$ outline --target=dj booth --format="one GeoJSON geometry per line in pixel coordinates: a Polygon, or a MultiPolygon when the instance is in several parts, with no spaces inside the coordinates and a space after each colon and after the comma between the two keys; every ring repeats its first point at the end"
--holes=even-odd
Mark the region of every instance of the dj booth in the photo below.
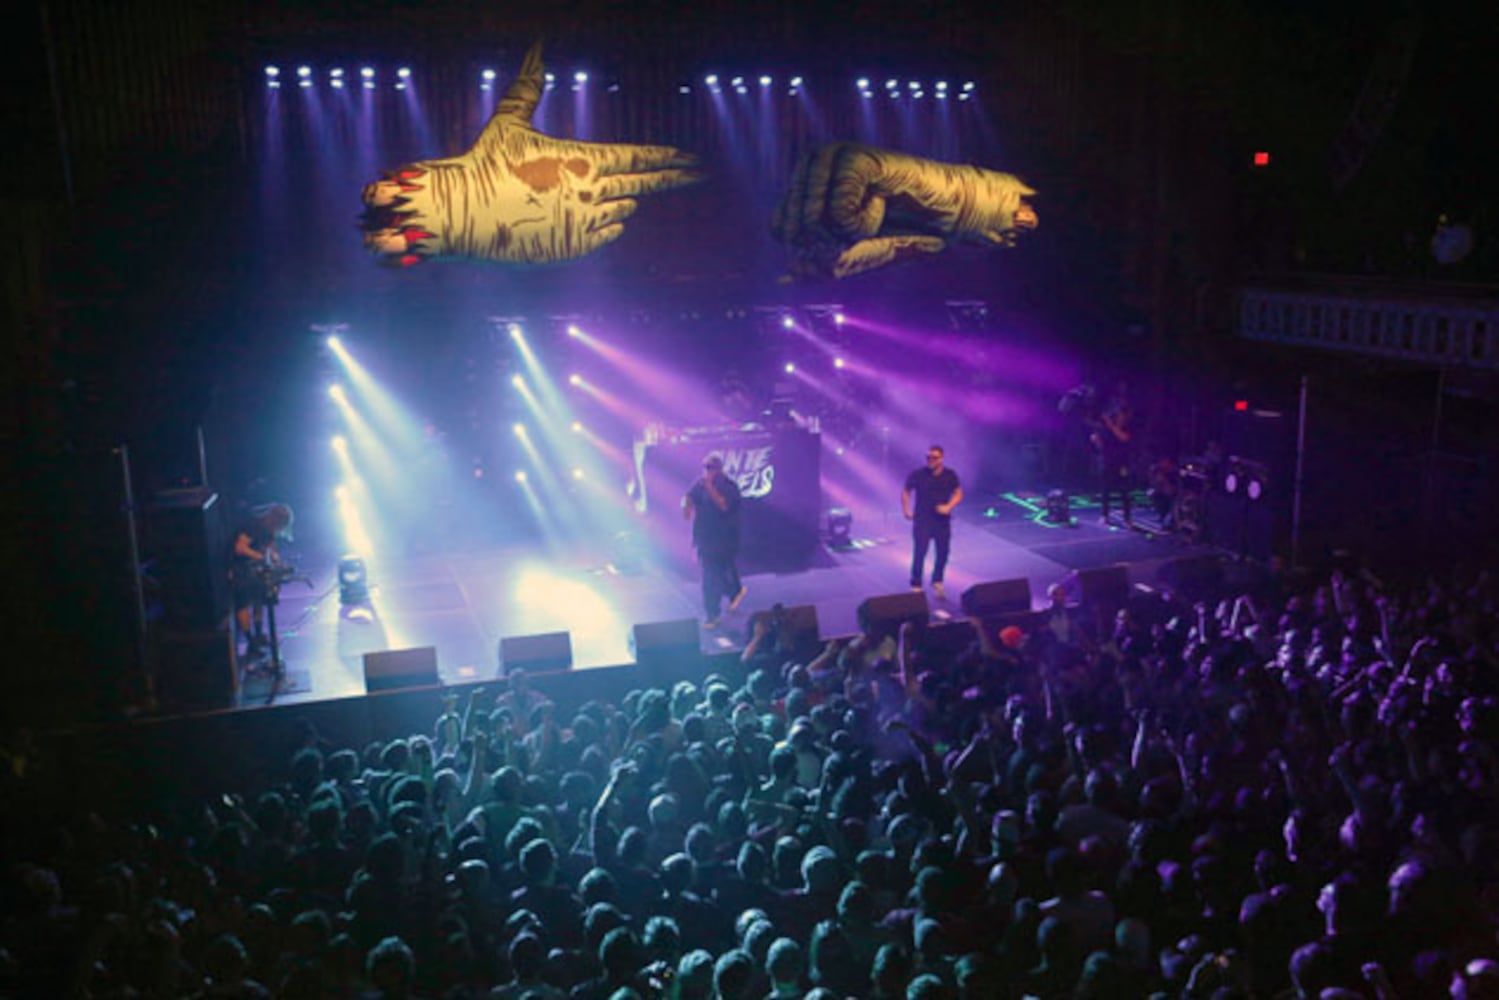
{"type": "Polygon", "coordinates": [[[749,572],[806,568],[818,545],[822,504],[820,479],[821,433],[796,426],[774,429],[751,427],[694,428],[672,432],[653,426],[634,445],[637,508],[652,524],[652,535],[688,539],[691,529],[682,519],[681,502],[686,492],[703,474],[703,460],[710,452],[722,455],[725,475],[735,482],[742,495],[740,569],[749,572]]]}

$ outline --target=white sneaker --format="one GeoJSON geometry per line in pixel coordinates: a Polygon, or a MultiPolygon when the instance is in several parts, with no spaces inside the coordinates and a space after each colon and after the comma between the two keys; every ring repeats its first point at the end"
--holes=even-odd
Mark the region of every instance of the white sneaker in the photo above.
{"type": "Polygon", "coordinates": [[[944,584],[941,582],[935,582],[932,584],[934,593],[938,600],[945,600],[946,598],[944,584]]]}

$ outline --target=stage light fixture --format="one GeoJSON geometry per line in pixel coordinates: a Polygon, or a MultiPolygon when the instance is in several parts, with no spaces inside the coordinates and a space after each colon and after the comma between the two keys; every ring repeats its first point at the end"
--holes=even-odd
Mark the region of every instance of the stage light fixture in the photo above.
{"type": "Polygon", "coordinates": [[[343,89],[344,85],[344,80],[341,78],[336,78],[331,81],[331,86],[336,89],[343,89]]]}
{"type": "Polygon", "coordinates": [[[717,74],[708,74],[705,78],[705,83],[711,87],[717,87],[719,83],[719,78],[717,74]]]}
{"type": "Polygon", "coordinates": [[[922,99],[924,96],[924,92],[920,90],[916,90],[912,95],[913,99],[922,99]]]}
{"type": "Polygon", "coordinates": [[[279,67],[272,65],[267,65],[264,70],[266,77],[274,79],[280,76],[280,72],[279,67]]]}
{"type": "Polygon", "coordinates": [[[968,101],[971,95],[967,92],[959,94],[959,101],[968,101]]]}
{"type": "Polygon", "coordinates": [[[364,80],[362,85],[364,90],[375,90],[376,84],[371,80],[364,80]]]}
{"type": "Polygon", "coordinates": [[[310,78],[312,71],[310,67],[311,66],[303,65],[298,67],[297,72],[298,77],[305,79],[310,78]]]}
{"type": "Polygon", "coordinates": [[[328,395],[335,400],[342,401],[345,399],[345,393],[341,384],[337,383],[332,383],[327,387],[328,395]]]}
{"type": "Polygon", "coordinates": [[[796,365],[792,362],[786,362],[784,366],[784,371],[788,374],[794,374],[796,370],[796,365]]]}
{"type": "Polygon", "coordinates": [[[514,478],[517,483],[526,483],[528,478],[526,472],[523,470],[517,470],[514,474],[514,478]]]}
{"type": "Polygon", "coordinates": [[[402,67],[398,68],[397,75],[399,79],[406,80],[410,78],[411,74],[411,70],[407,67],[402,67]]]}
{"type": "Polygon", "coordinates": [[[581,375],[574,373],[569,376],[569,384],[576,387],[581,385],[583,381],[581,375]]]}
{"type": "Polygon", "coordinates": [[[770,86],[773,81],[771,76],[767,75],[763,75],[759,77],[759,86],[766,87],[770,86]]]}
{"type": "Polygon", "coordinates": [[[737,76],[732,78],[730,82],[732,86],[738,88],[744,86],[744,78],[737,76]]]}
{"type": "Polygon", "coordinates": [[[363,604],[369,600],[367,573],[367,567],[363,559],[354,554],[346,554],[340,560],[338,566],[338,576],[340,605],[363,604]]]}
{"type": "Polygon", "coordinates": [[[572,338],[577,338],[581,337],[582,333],[581,329],[575,324],[569,324],[566,329],[567,335],[572,338]]]}
{"type": "Polygon", "coordinates": [[[544,75],[544,81],[548,84],[554,84],[556,80],[554,72],[546,72],[544,75]]]}
{"type": "Polygon", "coordinates": [[[1046,519],[1057,524],[1070,524],[1072,520],[1070,510],[1070,497],[1066,490],[1054,489],[1048,492],[1046,499],[1046,519]]]}
{"type": "Polygon", "coordinates": [[[861,97],[865,99],[870,99],[874,96],[872,91],[866,91],[861,91],[861,97]]]}
{"type": "Polygon", "coordinates": [[[907,89],[911,91],[916,91],[921,89],[921,84],[917,81],[907,81],[907,89]]]}
{"type": "Polygon", "coordinates": [[[517,323],[512,322],[508,324],[507,329],[508,333],[513,339],[520,340],[522,336],[522,327],[517,323]]]}
{"type": "Polygon", "coordinates": [[[342,435],[334,435],[331,439],[330,443],[332,448],[336,451],[341,453],[347,451],[347,439],[342,435]]]}
{"type": "Polygon", "coordinates": [[[790,330],[794,328],[795,322],[793,318],[789,315],[784,315],[781,320],[781,324],[784,329],[790,330]]]}
{"type": "Polygon", "coordinates": [[[851,511],[844,507],[833,507],[828,510],[826,528],[828,545],[833,548],[845,548],[851,545],[852,539],[852,523],[853,519],[851,511]]]}
{"type": "Polygon", "coordinates": [[[375,76],[375,72],[374,68],[367,66],[361,68],[360,73],[361,77],[366,80],[373,80],[375,76]]]}
{"type": "Polygon", "coordinates": [[[745,95],[748,93],[748,89],[745,85],[741,85],[735,88],[735,92],[741,95],[745,95]]]}
{"type": "Polygon", "coordinates": [[[939,92],[944,92],[948,89],[948,85],[947,81],[938,81],[935,85],[935,90],[939,92]]]}
{"type": "Polygon", "coordinates": [[[527,432],[526,427],[523,423],[516,422],[512,427],[514,434],[518,437],[525,437],[527,432]]]}
{"type": "Polygon", "coordinates": [[[398,82],[394,85],[394,89],[399,91],[403,91],[407,89],[407,84],[404,80],[400,82],[398,82]]]}
{"type": "Polygon", "coordinates": [[[691,93],[691,87],[685,84],[681,84],[678,89],[679,94],[686,95],[691,93]]]}
{"type": "Polygon", "coordinates": [[[976,84],[972,81],[966,81],[963,86],[963,90],[970,93],[976,90],[976,84]]]}
{"type": "Polygon", "coordinates": [[[947,99],[948,95],[945,91],[940,91],[935,93],[935,98],[939,100],[943,100],[947,99]]]}
{"type": "Polygon", "coordinates": [[[803,78],[800,76],[796,76],[791,79],[790,84],[791,87],[796,88],[803,86],[803,78]]]}
{"type": "Polygon", "coordinates": [[[481,78],[486,81],[493,81],[496,77],[496,70],[489,68],[485,68],[481,73],[481,78]]]}
{"type": "Polygon", "coordinates": [[[583,433],[583,426],[580,421],[573,421],[570,428],[573,433],[583,433]]]}
{"type": "Polygon", "coordinates": [[[513,386],[518,389],[524,388],[524,379],[519,373],[512,375],[510,381],[513,386]]]}
{"type": "Polygon", "coordinates": [[[268,81],[267,86],[271,89],[278,89],[282,86],[279,80],[272,79],[268,81]]]}
{"type": "Polygon", "coordinates": [[[348,487],[343,484],[339,484],[334,490],[335,499],[342,502],[348,500],[350,495],[348,487]]]}
{"type": "Polygon", "coordinates": [[[574,468],[572,471],[572,479],[580,481],[584,479],[584,470],[581,468],[574,468]]]}
{"type": "Polygon", "coordinates": [[[587,72],[581,70],[576,72],[575,71],[573,78],[575,83],[579,83],[580,84],[588,82],[589,76],[587,72]]]}
{"type": "Polygon", "coordinates": [[[899,85],[897,80],[892,78],[885,81],[885,88],[888,90],[893,90],[897,89],[899,85]]]}
{"type": "Polygon", "coordinates": [[[331,79],[342,79],[345,75],[344,69],[340,67],[337,67],[330,70],[329,74],[331,79]]]}
{"type": "Polygon", "coordinates": [[[835,312],[833,316],[833,321],[836,326],[842,326],[846,321],[846,315],[841,312],[835,312]]]}
{"type": "Polygon", "coordinates": [[[835,368],[840,370],[846,368],[846,362],[844,358],[836,356],[833,363],[835,368]]]}
{"type": "Polygon", "coordinates": [[[492,84],[485,82],[487,83],[481,83],[480,87],[481,91],[488,92],[493,90],[492,84]]]}
{"type": "Polygon", "coordinates": [[[869,78],[865,77],[860,77],[856,82],[857,89],[864,90],[869,89],[870,83],[869,78]]]}

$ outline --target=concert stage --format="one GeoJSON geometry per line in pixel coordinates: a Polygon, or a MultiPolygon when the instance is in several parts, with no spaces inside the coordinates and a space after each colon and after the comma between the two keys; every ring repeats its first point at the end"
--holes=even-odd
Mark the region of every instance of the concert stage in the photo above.
{"type": "MultiPolygon", "coordinates": [[[[355,697],[366,693],[364,655],[384,650],[434,647],[440,679],[447,684],[465,684],[496,677],[500,639],[554,632],[570,632],[574,670],[633,663],[630,636],[634,624],[702,619],[698,578],[649,560],[638,572],[626,573],[585,552],[551,556],[538,545],[410,556],[371,566],[371,615],[349,614],[340,604],[334,559],[311,565],[313,589],[288,584],[278,613],[287,684],[272,697],[266,679],[248,676],[238,695],[239,708],[355,697]]],[[[971,497],[955,515],[952,562],[947,573],[947,602],[931,600],[934,619],[962,615],[957,601],[964,590],[977,583],[1027,578],[1037,607],[1044,601],[1047,588],[1075,571],[1125,563],[1132,583],[1154,585],[1163,563],[1217,551],[1176,536],[1102,525],[1079,497],[1075,526],[1053,526],[1036,514],[1037,497],[971,497]]],[[[795,572],[749,574],[747,601],[715,630],[696,629],[703,653],[726,653],[742,648],[751,614],[775,605],[815,605],[823,638],[857,632],[856,609],[866,597],[906,592],[910,549],[909,527],[897,510],[855,509],[851,546],[836,549],[820,546],[810,567],[795,572]]]]}

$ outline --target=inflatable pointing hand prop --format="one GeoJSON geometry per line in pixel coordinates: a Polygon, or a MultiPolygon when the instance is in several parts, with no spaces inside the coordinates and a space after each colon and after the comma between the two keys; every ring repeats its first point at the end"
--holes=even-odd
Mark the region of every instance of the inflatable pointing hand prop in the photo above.
{"type": "Polygon", "coordinates": [[[938,253],[954,242],[1012,247],[1019,232],[1035,229],[1039,220],[1026,198],[1037,193],[1014,176],[969,165],[948,164],[854,143],[833,143],[806,155],[798,164],[787,192],[773,215],[772,234],[792,250],[791,277],[847,277],[919,254],[938,253]]]}
{"type": "Polygon", "coordinates": [[[521,67],[474,146],[457,157],[408,164],[366,186],[363,193],[365,246],[388,262],[405,266],[440,257],[534,264],[579,258],[621,237],[624,222],[637,210],[636,197],[682,186],[697,181],[694,157],[670,147],[582,142],[555,138],[533,130],[530,122],[542,95],[543,69],[540,44],[529,50],[521,67]]]}

